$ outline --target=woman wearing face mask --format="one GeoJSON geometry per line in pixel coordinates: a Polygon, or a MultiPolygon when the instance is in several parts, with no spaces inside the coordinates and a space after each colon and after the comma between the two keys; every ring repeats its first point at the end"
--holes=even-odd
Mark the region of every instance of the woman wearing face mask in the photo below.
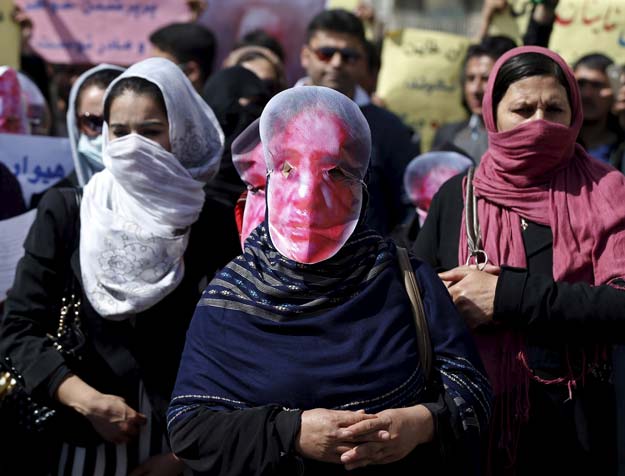
{"type": "Polygon", "coordinates": [[[103,170],[88,181],[79,207],[73,193],[52,189],[41,201],[36,220],[25,245],[26,255],[20,262],[1,331],[1,352],[11,358],[30,392],[62,412],[63,438],[67,438],[59,458],[59,471],[74,474],[146,474],[173,475],[182,473],[183,465],[169,452],[165,438],[164,413],[171,394],[186,330],[201,291],[214,272],[238,252],[236,229],[229,210],[204,197],[203,186],[218,170],[224,136],[210,108],[203,102],[179,68],[166,59],[152,58],[133,65],[110,85],[104,97],[103,170]],[[59,308],[69,281],[79,287],[80,320],[86,339],[79,361],[64,359],[46,336],[58,323],[59,308]]]}
{"type": "Polygon", "coordinates": [[[268,172],[266,220],[245,240],[244,253],[220,272],[204,292],[190,327],[167,421],[173,451],[196,471],[213,475],[344,474],[359,467],[362,474],[412,475],[417,467],[427,474],[477,473],[471,457],[489,413],[489,388],[466,328],[440,281],[426,264],[411,262],[422,293],[431,338],[433,370],[428,380],[418,354],[417,331],[394,245],[363,225],[366,191],[363,180],[369,163],[371,142],[368,124],[355,102],[333,89],[312,86],[284,91],[270,100],[260,119],[260,133],[268,172]]]}
{"type": "Polygon", "coordinates": [[[264,221],[265,215],[265,192],[267,177],[267,171],[260,138],[259,125],[259,119],[257,119],[236,138],[232,145],[232,159],[234,166],[242,181],[248,187],[240,196],[235,206],[235,218],[240,236],[241,245],[242,249],[246,239],[258,225],[264,221]]]}
{"type": "Polygon", "coordinates": [[[104,168],[102,161],[102,148],[103,102],[105,90],[113,80],[119,76],[125,69],[114,65],[101,64],[85,72],[76,80],[71,89],[69,97],[69,105],[67,113],[67,128],[71,146],[77,181],[80,186],[84,187],[93,175],[104,168]]]}
{"type": "Polygon", "coordinates": [[[474,330],[477,343],[493,386],[495,402],[488,453],[490,474],[616,474],[614,393],[609,344],[625,337],[625,178],[614,169],[593,159],[575,142],[583,120],[579,89],[570,68],[558,55],[544,48],[522,47],[504,54],[493,67],[482,106],[490,145],[473,177],[456,177],[445,184],[434,199],[413,251],[439,269],[460,312],[474,330]]]}

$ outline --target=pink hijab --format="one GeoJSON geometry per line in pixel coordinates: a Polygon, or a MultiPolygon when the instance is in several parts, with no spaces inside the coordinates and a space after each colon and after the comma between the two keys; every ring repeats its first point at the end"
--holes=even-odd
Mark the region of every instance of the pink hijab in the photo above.
{"type": "MultiPolygon", "coordinates": [[[[585,282],[595,285],[608,284],[625,275],[625,176],[610,166],[591,158],[576,141],[583,119],[579,90],[572,71],[561,57],[547,49],[539,47],[518,47],[504,54],[496,63],[491,73],[483,101],[484,124],[488,132],[490,146],[475,173],[474,181],[475,193],[478,198],[478,215],[485,249],[492,264],[527,267],[521,231],[521,217],[533,222],[550,226],[553,234],[553,276],[556,281],[585,282]],[[557,63],[563,71],[569,84],[572,114],[572,124],[568,127],[543,121],[533,121],[504,132],[497,132],[492,102],[493,86],[501,66],[511,57],[530,52],[543,54],[557,63]]],[[[459,262],[465,263],[468,255],[467,240],[463,220],[460,237],[459,262]]]]}
{"type": "MultiPolygon", "coordinates": [[[[539,47],[518,47],[504,54],[496,63],[490,75],[483,101],[483,114],[490,145],[475,173],[474,184],[482,242],[491,264],[526,268],[527,264],[521,229],[521,218],[550,227],[553,234],[553,276],[556,281],[585,282],[594,285],[608,284],[625,275],[625,176],[610,166],[590,157],[576,141],[583,119],[579,89],[572,72],[563,59],[552,51],[539,47]],[[492,100],[494,83],[501,67],[508,59],[524,53],[540,53],[554,60],[563,71],[569,86],[573,123],[568,127],[541,120],[522,124],[505,132],[497,132],[492,100]]],[[[497,332],[487,334],[476,331],[475,339],[497,397],[493,414],[493,425],[500,428],[498,437],[492,432],[490,444],[507,449],[510,460],[514,462],[521,421],[527,420],[529,407],[528,386],[530,375],[522,362],[523,336],[501,327],[497,332]]],[[[458,257],[460,265],[465,263],[469,253],[463,213],[458,257]]],[[[569,375],[546,383],[575,383],[575,376],[569,375]]]]}

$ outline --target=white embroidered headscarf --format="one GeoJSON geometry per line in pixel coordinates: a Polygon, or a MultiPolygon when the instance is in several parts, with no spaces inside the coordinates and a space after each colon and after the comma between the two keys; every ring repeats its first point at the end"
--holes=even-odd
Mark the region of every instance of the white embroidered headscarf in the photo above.
{"type": "Polygon", "coordinates": [[[196,92],[184,74],[174,63],[162,58],[150,58],[132,66],[113,82],[106,91],[105,99],[117,83],[125,78],[138,77],[154,83],[162,93],[167,111],[171,153],[152,140],[134,133],[108,142],[108,124],[104,123],[103,134],[104,139],[103,160],[105,169],[94,176],[85,187],[81,210],[80,258],[84,290],[89,301],[100,315],[108,319],[123,320],[156,304],[176,288],[184,275],[183,256],[188,242],[189,228],[198,218],[204,203],[203,185],[218,172],[224,141],[224,135],[212,111],[196,92]]]}
{"type": "Polygon", "coordinates": [[[102,169],[102,164],[95,162],[90,157],[82,156],[78,151],[78,145],[81,135],[76,117],[77,113],[76,108],[78,93],[85,81],[95,74],[104,71],[123,72],[124,68],[115,65],[105,64],[100,64],[86,71],[77,78],[70,91],[66,121],[71,150],[75,169],[79,185],[83,187],[88,183],[91,177],[102,169]]]}

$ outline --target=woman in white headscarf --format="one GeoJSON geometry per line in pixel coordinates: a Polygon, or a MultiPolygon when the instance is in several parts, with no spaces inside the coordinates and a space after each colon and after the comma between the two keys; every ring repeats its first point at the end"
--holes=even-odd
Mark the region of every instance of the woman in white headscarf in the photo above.
{"type": "Polygon", "coordinates": [[[25,244],[26,253],[19,266],[0,335],[0,351],[10,357],[32,395],[42,399],[61,413],[64,442],[59,462],[59,474],[181,474],[183,466],[168,449],[165,437],[164,414],[173,385],[188,323],[203,286],[214,273],[238,252],[237,230],[229,210],[205,198],[203,187],[218,171],[224,136],[210,108],[203,102],[179,68],[166,59],[152,58],[133,65],[110,85],[105,94],[103,136],[103,170],[90,178],[79,205],[72,190],[51,190],[42,200],[35,223],[25,244]],[[54,334],[63,296],[72,315],[77,309],[85,341],[79,351],[80,360],[66,358],[56,350],[46,332],[54,334]]]}

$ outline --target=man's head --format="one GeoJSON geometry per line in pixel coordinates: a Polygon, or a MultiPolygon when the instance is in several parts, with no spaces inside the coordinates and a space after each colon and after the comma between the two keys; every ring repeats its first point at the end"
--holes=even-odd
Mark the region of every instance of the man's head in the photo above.
{"type": "Polygon", "coordinates": [[[580,90],[585,123],[593,123],[607,121],[614,100],[606,70],[614,61],[603,54],[589,54],[579,59],[574,65],[573,70],[580,90]]]}
{"type": "Polygon", "coordinates": [[[196,23],[173,23],[157,30],[151,34],[149,39],[153,46],[152,55],[169,59],[180,66],[195,88],[199,92],[211,72],[216,46],[216,40],[212,32],[206,28],[196,23]]]}
{"type": "Polygon", "coordinates": [[[307,41],[301,52],[301,63],[310,78],[312,84],[318,86],[326,86],[341,92],[353,99],[355,88],[363,73],[363,69],[366,68],[366,42],[363,25],[357,17],[348,11],[340,9],[324,11],[314,17],[307,29],[307,41]]]}
{"type": "Polygon", "coordinates": [[[510,38],[503,36],[485,36],[479,44],[471,45],[468,49],[465,57],[462,75],[463,95],[463,104],[470,113],[481,116],[482,112],[482,100],[490,72],[497,59],[507,51],[517,46],[510,38]]]}

